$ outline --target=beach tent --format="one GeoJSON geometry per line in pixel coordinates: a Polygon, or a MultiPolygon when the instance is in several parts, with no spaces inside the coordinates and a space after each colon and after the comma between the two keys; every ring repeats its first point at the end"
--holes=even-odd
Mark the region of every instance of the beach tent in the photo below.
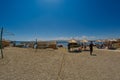
{"type": "Polygon", "coordinates": [[[37,44],[38,44],[38,48],[40,48],[41,50],[41,48],[45,49],[46,48],[50,48],[57,49],[56,45],[57,45],[56,41],[38,41],[37,44]]]}

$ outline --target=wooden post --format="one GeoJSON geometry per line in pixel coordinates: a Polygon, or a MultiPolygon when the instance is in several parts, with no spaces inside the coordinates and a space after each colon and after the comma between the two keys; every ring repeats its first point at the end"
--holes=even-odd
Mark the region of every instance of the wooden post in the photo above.
{"type": "Polygon", "coordinates": [[[36,38],[36,43],[37,47],[36,45],[36,51],[38,47],[37,39],[36,38]]]}
{"type": "Polygon", "coordinates": [[[3,48],[2,42],[3,30],[3,26],[1,29],[0,41],[1,49],[1,55],[3,59],[4,57],[3,56],[3,52],[2,48],[3,48]]]}

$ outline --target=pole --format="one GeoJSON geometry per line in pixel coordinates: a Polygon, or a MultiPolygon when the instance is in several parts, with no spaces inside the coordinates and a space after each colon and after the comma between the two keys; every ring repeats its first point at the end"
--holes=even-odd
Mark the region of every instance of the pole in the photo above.
{"type": "Polygon", "coordinates": [[[0,39],[1,51],[1,55],[3,59],[4,57],[3,58],[3,53],[2,46],[3,48],[2,42],[3,30],[3,26],[1,30],[1,34],[0,37],[1,35],[0,39]]]}
{"type": "Polygon", "coordinates": [[[38,46],[37,39],[36,37],[36,39],[36,51],[38,46]]]}

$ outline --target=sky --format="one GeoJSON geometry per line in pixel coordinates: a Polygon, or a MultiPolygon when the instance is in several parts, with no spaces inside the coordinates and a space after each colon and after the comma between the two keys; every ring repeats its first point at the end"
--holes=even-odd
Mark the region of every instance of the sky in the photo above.
{"type": "Polygon", "coordinates": [[[35,40],[36,38],[40,40],[44,40],[63,39],[69,39],[74,38],[81,39],[85,38],[90,39],[111,38],[120,38],[120,1],[118,0],[0,0],[0,27],[3,27],[4,29],[4,36],[2,36],[6,39],[13,40],[35,40]],[[10,35],[11,34],[6,34],[6,30],[7,31],[11,33],[14,33],[14,36],[10,35]]]}

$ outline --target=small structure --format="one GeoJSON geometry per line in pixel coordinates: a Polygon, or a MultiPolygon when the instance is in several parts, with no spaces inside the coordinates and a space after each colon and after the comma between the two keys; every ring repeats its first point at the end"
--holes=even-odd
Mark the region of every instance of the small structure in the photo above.
{"type": "Polygon", "coordinates": [[[79,48],[80,46],[77,42],[76,40],[72,39],[68,41],[68,51],[77,51],[77,52],[81,51],[79,48]]]}
{"type": "Polygon", "coordinates": [[[3,47],[6,47],[10,45],[10,41],[4,40],[2,41],[3,47]]]}
{"type": "Polygon", "coordinates": [[[70,48],[78,47],[78,44],[76,40],[72,39],[68,41],[68,42],[70,46],[70,48]]]}
{"type": "Polygon", "coordinates": [[[117,49],[117,46],[115,45],[117,42],[117,40],[115,39],[109,39],[108,42],[108,49],[117,49]]]}
{"type": "Polygon", "coordinates": [[[43,49],[50,48],[57,49],[57,45],[56,41],[38,41],[37,44],[37,48],[39,49],[43,49]]]}

